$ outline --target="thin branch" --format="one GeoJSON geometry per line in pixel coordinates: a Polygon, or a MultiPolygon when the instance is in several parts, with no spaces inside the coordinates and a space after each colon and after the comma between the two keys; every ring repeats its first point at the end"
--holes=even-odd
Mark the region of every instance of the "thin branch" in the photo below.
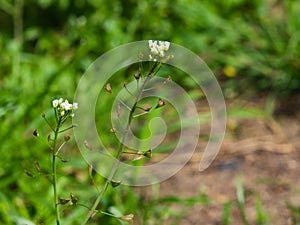
{"type": "Polygon", "coordinates": [[[133,117],[133,113],[135,112],[137,105],[137,104],[141,97],[142,93],[143,90],[147,83],[151,78],[150,76],[147,76],[140,90],[137,91],[137,95],[135,99],[135,101],[132,107],[131,108],[128,118],[128,120],[125,131],[121,140],[119,148],[115,157],[117,159],[116,160],[112,167],[110,171],[110,173],[100,193],[94,203],[85,219],[81,225],[85,225],[89,220],[91,218],[97,207],[100,203],[101,202],[105,192],[113,178],[116,172],[120,162],[119,160],[125,146],[124,144],[127,138],[128,133],[131,123],[133,117]]]}

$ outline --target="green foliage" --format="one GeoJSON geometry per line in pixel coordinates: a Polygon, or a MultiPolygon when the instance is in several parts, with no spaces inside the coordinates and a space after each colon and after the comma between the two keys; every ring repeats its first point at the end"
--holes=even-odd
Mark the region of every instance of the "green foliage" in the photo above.
{"type": "MultiPolygon", "coordinates": [[[[250,223],[247,217],[245,195],[241,177],[240,175],[237,179],[237,187],[236,185],[237,191],[237,205],[239,209],[240,215],[244,225],[249,225],[250,223]]],[[[268,225],[269,223],[269,218],[267,213],[263,211],[263,206],[261,200],[259,196],[256,196],[255,200],[256,218],[256,224],[259,225],[268,225]]],[[[224,209],[223,220],[224,222],[224,220],[228,223],[229,218],[228,217],[228,212],[230,205],[225,205],[224,209]]]]}
{"type": "MultiPolygon", "coordinates": [[[[48,133],[40,115],[53,99],[60,96],[71,98],[75,91],[78,80],[94,59],[106,51],[121,44],[142,39],[163,39],[182,45],[198,53],[209,65],[222,82],[226,96],[231,97],[240,92],[250,89],[270,92],[273,96],[291,95],[300,89],[299,71],[300,67],[300,1],[290,0],[285,1],[241,0],[215,1],[177,0],[173,1],[135,0],[124,1],[90,0],[52,0],[24,1],[0,0],[0,137],[1,146],[0,187],[0,224],[22,224],[25,219],[39,223],[52,224],[53,220],[50,202],[52,198],[50,184],[45,177],[38,177],[34,167],[34,161],[39,161],[42,170],[49,171],[49,158],[44,156],[49,153],[44,140],[40,143],[32,139],[32,131],[38,127],[41,135],[48,133]],[[226,77],[224,71],[225,66],[232,66],[236,71],[236,77],[226,77]],[[34,178],[26,176],[24,169],[33,174],[34,178]]],[[[61,195],[68,196],[71,189],[80,199],[90,199],[96,194],[96,190],[87,193],[79,178],[87,166],[81,159],[73,143],[69,145],[70,151],[64,154],[70,159],[69,174],[57,182],[61,190],[65,190],[61,195]]],[[[139,197],[129,191],[120,198],[113,193],[108,196],[103,207],[109,211],[113,207],[125,214],[131,209],[139,211],[139,197]]],[[[87,212],[84,208],[77,208],[69,211],[68,220],[63,224],[77,224],[80,217],[87,212]]],[[[239,110],[231,109],[230,114],[245,117],[264,114],[258,110],[239,110]]],[[[173,79],[189,89],[193,89],[193,83],[183,74],[173,79]]],[[[258,201],[258,221],[266,224],[265,216],[258,201]]],[[[154,219],[154,215],[149,216],[150,210],[156,207],[152,203],[152,207],[146,205],[145,218],[154,219]]],[[[297,211],[290,207],[296,225],[298,216],[297,211]]],[[[103,220],[110,224],[120,223],[103,216],[103,220]]],[[[145,128],[139,131],[142,136],[147,136],[150,131],[145,128]]],[[[122,83],[126,75],[122,74],[115,84],[122,83]]],[[[243,206],[241,186],[239,186],[240,205],[243,206]]],[[[224,215],[228,215],[229,205],[224,208],[224,215]]],[[[109,102],[109,97],[104,97],[103,102],[109,102]]],[[[224,224],[229,224],[228,219],[224,218],[224,224]]],[[[187,204],[177,199],[178,204],[187,204]]],[[[164,151],[170,147],[166,146],[160,151],[164,151]]],[[[106,144],[111,140],[106,137],[106,144]]],[[[170,129],[176,130],[177,125],[170,129]]],[[[98,183],[104,182],[99,178],[98,183]]]]}
{"type": "Polygon", "coordinates": [[[298,207],[294,205],[289,203],[288,205],[289,211],[290,209],[291,219],[291,223],[292,225],[296,225],[300,224],[300,212],[299,207],[298,207]]]}
{"type": "Polygon", "coordinates": [[[269,219],[268,214],[264,212],[262,203],[260,197],[256,197],[255,202],[256,213],[257,217],[256,220],[256,224],[261,225],[268,225],[269,223],[269,219]]]}
{"type": "Polygon", "coordinates": [[[238,177],[237,184],[237,202],[239,209],[242,220],[245,225],[249,225],[249,223],[246,215],[245,202],[244,190],[243,188],[242,181],[241,177],[238,177]]]}
{"type": "Polygon", "coordinates": [[[228,202],[229,203],[225,203],[223,208],[222,223],[224,225],[229,225],[231,220],[230,212],[231,212],[232,203],[228,202]]]}

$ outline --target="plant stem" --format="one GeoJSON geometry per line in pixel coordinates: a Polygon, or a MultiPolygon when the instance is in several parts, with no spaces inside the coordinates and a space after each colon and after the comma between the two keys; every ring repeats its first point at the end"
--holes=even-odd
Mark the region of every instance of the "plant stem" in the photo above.
{"type": "MultiPolygon", "coordinates": [[[[128,133],[135,110],[136,110],[137,104],[143,92],[143,90],[147,82],[151,79],[151,75],[147,75],[141,88],[142,89],[137,90],[137,94],[133,105],[131,109],[128,117],[128,121],[119,147],[115,157],[117,159],[116,160],[111,169],[108,177],[105,182],[105,183],[98,196],[82,224],[83,225],[85,225],[93,215],[96,210],[97,207],[101,201],[105,192],[108,187],[109,184],[112,180],[115,174],[120,162],[119,161],[121,155],[125,146],[124,144],[127,138],[128,133]]],[[[152,71],[153,70],[149,71],[152,72],[152,71]]]]}
{"type": "Polygon", "coordinates": [[[57,190],[57,181],[56,164],[56,147],[59,130],[61,123],[61,117],[59,117],[56,128],[54,132],[54,138],[52,150],[52,181],[53,187],[54,201],[56,220],[56,224],[58,225],[60,224],[59,219],[58,199],[57,190]]]}
{"type": "Polygon", "coordinates": [[[14,25],[14,39],[20,43],[21,46],[23,42],[23,12],[24,0],[15,0],[14,5],[14,25]]]}
{"type": "Polygon", "coordinates": [[[14,53],[12,72],[13,75],[19,79],[20,75],[20,69],[21,53],[23,42],[23,7],[24,3],[23,0],[15,0],[14,3],[13,19],[14,27],[14,41],[16,42],[18,49],[18,51],[14,53]]]}

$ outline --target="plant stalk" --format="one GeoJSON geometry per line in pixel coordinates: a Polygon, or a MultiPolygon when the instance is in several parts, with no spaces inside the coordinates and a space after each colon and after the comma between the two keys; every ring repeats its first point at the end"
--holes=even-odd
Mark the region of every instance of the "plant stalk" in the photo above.
{"type": "Polygon", "coordinates": [[[52,182],[53,186],[54,202],[55,211],[56,219],[56,224],[59,225],[60,225],[59,218],[58,200],[57,189],[57,180],[56,163],[56,150],[57,140],[59,132],[59,130],[61,123],[61,117],[59,117],[57,124],[57,126],[54,132],[54,137],[52,153],[52,182]]]}
{"type": "Polygon", "coordinates": [[[109,184],[113,178],[115,174],[120,162],[119,161],[121,155],[123,151],[125,146],[124,144],[127,138],[128,133],[135,110],[136,110],[137,104],[143,92],[143,90],[147,82],[151,79],[151,75],[147,75],[145,80],[140,90],[138,90],[134,103],[130,111],[128,118],[128,120],[123,137],[115,157],[116,159],[115,163],[113,165],[110,173],[108,177],[105,182],[105,183],[98,196],[82,224],[83,225],[85,225],[93,215],[96,210],[97,207],[101,201],[105,192],[108,187],[109,184]]]}

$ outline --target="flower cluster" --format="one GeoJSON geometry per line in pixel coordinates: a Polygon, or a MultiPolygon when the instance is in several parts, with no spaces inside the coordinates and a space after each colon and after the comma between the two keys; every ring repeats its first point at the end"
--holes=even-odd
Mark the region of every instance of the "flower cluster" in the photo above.
{"type": "Polygon", "coordinates": [[[163,41],[157,41],[149,40],[148,42],[151,54],[150,53],[149,58],[151,61],[155,61],[158,60],[154,57],[158,56],[162,58],[163,57],[165,57],[165,52],[169,49],[170,43],[171,42],[163,41]]]}
{"type": "MultiPolygon", "coordinates": [[[[78,103],[74,102],[73,104],[69,103],[68,100],[65,100],[62,98],[58,99],[56,99],[52,101],[52,105],[54,109],[56,109],[60,116],[64,116],[65,115],[73,110],[76,110],[78,107],[78,103]]],[[[73,115],[74,114],[70,115],[73,116],[73,115]]]]}

